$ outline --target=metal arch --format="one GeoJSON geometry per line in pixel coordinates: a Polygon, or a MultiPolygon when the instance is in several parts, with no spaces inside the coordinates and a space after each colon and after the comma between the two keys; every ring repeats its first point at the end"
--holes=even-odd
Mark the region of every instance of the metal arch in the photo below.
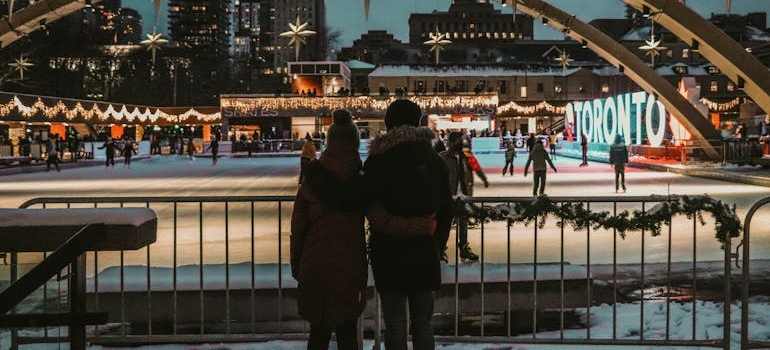
{"type": "MultiPolygon", "coordinates": [[[[7,16],[0,20],[0,47],[4,47],[9,45],[24,36],[40,28],[40,21],[45,20],[48,24],[76,11],[84,8],[86,4],[86,0],[42,0],[28,6],[18,11],[14,12],[10,22],[7,16]]],[[[96,3],[102,0],[92,0],[91,3],[96,3]]]]}
{"type": "Polygon", "coordinates": [[[720,154],[716,147],[720,145],[721,136],[707,118],[700,113],[695,107],[680,95],[676,88],[629,50],[596,28],[580,20],[576,17],[542,0],[515,0],[517,9],[535,18],[540,17],[548,19],[547,25],[562,31],[567,35],[578,41],[585,41],[590,45],[586,46],[616,67],[624,67],[624,74],[643,89],[657,94],[659,101],[665,105],[667,109],[692,135],[705,141],[703,147],[707,155],[712,158],[719,158],[720,154]]]}
{"type": "Polygon", "coordinates": [[[691,45],[697,41],[699,53],[721,70],[723,74],[739,85],[743,84],[744,92],[757,103],[762,110],[770,110],[770,70],[738,43],[713,24],[706,20],[682,3],[675,0],[621,0],[639,10],[644,10],[645,6],[654,14],[656,22],[662,25],[685,42],[691,45]]]}

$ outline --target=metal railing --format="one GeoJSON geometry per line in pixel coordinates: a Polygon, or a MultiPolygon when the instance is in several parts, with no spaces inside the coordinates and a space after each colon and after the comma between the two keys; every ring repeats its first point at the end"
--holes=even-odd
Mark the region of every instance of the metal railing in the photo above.
{"type": "Polygon", "coordinates": [[[744,229],[743,238],[737,248],[742,248],[743,252],[742,280],[741,281],[742,288],[741,299],[741,349],[770,348],[770,342],[766,341],[762,341],[750,338],[749,319],[750,321],[750,295],[749,291],[751,284],[751,259],[750,255],[751,241],[751,223],[754,216],[760,209],[770,203],[770,197],[766,197],[757,202],[748,211],[744,223],[744,229]]]}
{"type": "MultiPolygon", "coordinates": [[[[465,264],[460,261],[455,247],[449,246],[451,264],[443,265],[443,285],[437,292],[434,323],[439,341],[551,344],[681,346],[730,347],[730,327],[726,327],[722,339],[705,339],[697,335],[697,300],[703,296],[698,288],[699,264],[714,259],[726,280],[720,303],[731,304],[729,240],[723,253],[710,231],[698,236],[697,218],[669,218],[659,236],[653,237],[647,232],[627,232],[624,240],[618,231],[590,228],[577,232],[552,217],[543,224],[521,227],[498,221],[482,222],[469,230],[469,242],[480,254],[480,263],[465,264]],[[671,334],[671,306],[691,302],[692,331],[689,337],[671,334]],[[593,331],[593,316],[603,304],[611,305],[611,334],[593,331]],[[652,333],[646,308],[665,302],[665,329],[652,333]],[[638,309],[638,323],[629,334],[619,315],[619,307],[638,309]],[[670,291],[686,285],[685,301],[670,291]],[[691,242],[684,250],[673,242],[691,242]],[[662,291],[655,301],[652,286],[662,291]],[[629,298],[628,290],[639,290],[629,298]],[[629,283],[628,274],[636,274],[629,283]]],[[[170,343],[216,341],[261,341],[269,339],[295,339],[305,337],[310,327],[295,313],[294,285],[287,262],[292,196],[206,196],[182,197],[38,198],[25,202],[20,208],[130,207],[139,206],[151,208],[158,214],[158,240],[141,254],[89,252],[89,308],[109,311],[111,325],[93,327],[89,340],[98,343],[170,343]]],[[[622,197],[551,197],[555,203],[584,203],[589,210],[606,211],[615,216],[625,210],[649,210],[652,204],[667,201],[669,197],[626,196],[622,197]]],[[[377,298],[371,287],[368,305],[360,324],[378,345],[382,330],[377,298]]],[[[528,197],[469,198],[482,206],[533,201],[528,197]]],[[[24,257],[13,255],[11,261],[14,276],[24,257]]],[[[729,325],[730,307],[724,308],[725,325],[729,325]]],[[[48,330],[40,337],[25,341],[47,341],[48,330]]]]}

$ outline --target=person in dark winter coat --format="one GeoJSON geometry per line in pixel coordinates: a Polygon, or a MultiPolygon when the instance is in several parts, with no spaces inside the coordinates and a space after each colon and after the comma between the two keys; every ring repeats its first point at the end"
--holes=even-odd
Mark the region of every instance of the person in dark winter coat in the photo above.
{"type": "Polygon", "coordinates": [[[400,99],[391,103],[386,111],[385,122],[389,132],[374,138],[364,168],[364,179],[372,202],[380,204],[387,213],[401,217],[416,217],[435,214],[436,222],[435,230],[426,230],[424,236],[402,237],[389,234],[372,225],[370,240],[370,257],[375,285],[381,297],[383,315],[386,329],[385,346],[388,350],[407,350],[407,304],[414,350],[434,349],[435,345],[431,323],[433,313],[434,293],[441,284],[440,256],[446,246],[452,215],[452,202],[449,189],[447,168],[433,148],[434,133],[429,128],[419,127],[422,114],[419,107],[412,101],[400,99]]]}
{"type": "Polygon", "coordinates": [[[217,163],[219,146],[218,141],[216,136],[212,136],[209,146],[208,145],[207,150],[211,150],[212,158],[212,165],[216,165],[217,163]]]}
{"type": "Polygon", "coordinates": [[[543,196],[544,194],[546,179],[546,161],[555,172],[557,172],[557,170],[553,164],[547,152],[546,152],[542,143],[538,142],[533,146],[533,149],[530,153],[524,169],[524,176],[527,176],[530,163],[533,163],[533,197],[538,195],[543,196]]]}
{"type": "MultiPolygon", "coordinates": [[[[334,123],[329,128],[327,146],[319,158],[309,162],[304,170],[304,177],[297,194],[292,215],[290,247],[292,275],[298,282],[297,303],[299,314],[312,325],[307,349],[328,349],[332,332],[336,332],[337,348],[344,350],[358,349],[357,332],[357,319],[363,312],[366,301],[367,265],[364,222],[364,217],[368,204],[361,172],[362,166],[358,151],[359,132],[347,110],[336,110],[333,114],[334,123]]],[[[374,205],[368,213],[372,229],[390,234],[414,235],[429,230],[435,230],[435,215],[407,218],[389,215],[380,205],[374,205]]]]}
{"type": "Polygon", "coordinates": [[[625,168],[628,162],[628,150],[621,135],[616,135],[614,143],[611,145],[610,150],[609,163],[614,167],[615,173],[615,190],[617,193],[619,189],[619,185],[622,186],[622,190],[626,192],[625,179],[625,168]]]}
{"type": "Polygon", "coordinates": [[[514,144],[509,144],[505,152],[505,163],[504,167],[502,171],[502,174],[504,177],[508,169],[510,165],[510,175],[513,176],[514,170],[514,160],[517,155],[514,144]]]}
{"type": "Polygon", "coordinates": [[[133,155],[136,154],[136,150],[135,150],[133,141],[128,137],[124,137],[124,145],[122,150],[120,151],[124,158],[124,166],[130,168],[131,164],[131,160],[133,155]]]}
{"type": "Polygon", "coordinates": [[[336,332],[338,349],[358,349],[357,333],[357,319],[365,308],[366,298],[367,266],[364,223],[366,201],[360,172],[362,165],[358,151],[358,131],[348,112],[339,110],[334,112],[334,124],[330,126],[328,146],[319,159],[309,163],[305,169],[304,180],[297,193],[292,215],[291,234],[291,264],[293,277],[298,281],[297,303],[299,314],[312,325],[307,349],[328,349],[332,331],[336,332]]]}
{"type": "Polygon", "coordinates": [[[582,162],[580,165],[581,167],[584,166],[588,166],[588,160],[587,156],[588,146],[588,139],[585,133],[581,133],[581,140],[582,162]]]}
{"type": "MultiPolygon", "coordinates": [[[[465,196],[472,196],[472,188],[474,180],[473,176],[474,168],[471,164],[471,159],[468,154],[464,152],[464,140],[462,132],[450,132],[448,139],[448,150],[439,153],[448,170],[448,189],[452,195],[465,196]]],[[[460,257],[464,260],[469,261],[477,261],[478,257],[470,248],[467,238],[468,224],[468,217],[461,212],[455,213],[455,221],[458,228],[457,245],[460,257]]],[[[477,172],[483,180],[485,187],[488,187],[488,181],[476,160],[477,172]]]]}
{"type": "Polygon", "coordinates": [[[113,166],[115,162],[114,161],[116,146],[112,138],[108,136],[106,141],[105,142],[102,146],[98,147],[98,149],[105,149],[105,154],[106,158],[105,165],[106,167],[113,166]]]}

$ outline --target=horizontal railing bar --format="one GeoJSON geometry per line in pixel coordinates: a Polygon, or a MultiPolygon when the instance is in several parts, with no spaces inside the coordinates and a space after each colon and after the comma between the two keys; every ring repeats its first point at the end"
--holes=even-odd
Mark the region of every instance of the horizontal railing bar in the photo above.
{"type": "Polygon", "coordinates": [[[175,197],[171,196],[147,197],[130,196],[128,197],[70,197],[66,198],[60,197],[44,197],[31,199],[21,204],[19,208],[27,208],[32,205],[39,204],[74,203],[84,204],[101,203],[139,203],[143,204],[148,203],[187,203],[210,202],[268,202],[293,201],[296,196],[193,196],[175,197]]]}
{"type": "MultiPolygon", "coordinates": [[[[51,204],[62,203],[79,204],[106,203],[184,203],[211,202],[265,202],[294,201],[295,196],[192,196],[176,197],[170,196],[148,197],[129,196],[127,197],[71,197],[67,198],[57,197],[43,197],[31,199],[21,204],[18,208],[25,208],[37,204],[51,204]]],[[[652,195],[650,196],[633,196],[615,197],[610,200],[602,196],[570,196],[548,197],[554,202],[619,202],[623,203],[644,202],[662,202],[679,199],[679,196],[671,195],[652,195]]],[[[476,203],[485,202],[531,202],[533,197],[467,197],[467,201],[476,203]]]]}
{"type": "Polygon", "coordinates": [[[696,346],[707,347],[723,347],[725,343],[721,340],[666,340],[662,339],[658,340],[652,339],[637,340],[629,339],[598,339],[594,338],[590,339],[550,338],[516,338],[492,336],[476,337],[477,338],[465,336],[458,337],[446,336],[435,336],[436,342],[449,343],[477,343],[481,342],[485,343],[508,344],[546,344],[551,345],[555,344],[562,345],[612,345],[625,346],[640,345],[663,346],[681,346],[692,347],[696,346]]]}

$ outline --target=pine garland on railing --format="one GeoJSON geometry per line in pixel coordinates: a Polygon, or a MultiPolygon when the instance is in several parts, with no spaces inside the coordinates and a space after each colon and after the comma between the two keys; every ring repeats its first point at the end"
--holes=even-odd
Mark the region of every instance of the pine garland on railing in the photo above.
{"type": "Polygon", "coordinates": [[[509,204],[500,204],[493,206],[484,206],[474,202],[468,201],[466,197],[457,197],[458,206],[466,215],[479,221],[506,221],[510,224],[521,223],[527,226],[536,221],[539,228],[543,228],[547,216],[552,216],[560,219],[556,226],[569,225],[575,230],[581,230],[590,227],[597,229],[615,229],[623,239],[628,231],[649,231],[653,237],[660,235],[662,225],[675,215],[685,215],[691,219],[695,218],[704,226],[703,212],[709,212],[715,221],[716,239],[724,246],[727,237],[739,237],[742,225],[733,205],[732,207],[708,196],[704,195],[695,197],[683,196],[669,199],[657,203],[645,211],[635,210],[631,213],[625,210],[614,215],[607,211],[591,211],[581,202],[572,202],[556,203],[546,196],[542,196],[532,201],[509,204]]]}

